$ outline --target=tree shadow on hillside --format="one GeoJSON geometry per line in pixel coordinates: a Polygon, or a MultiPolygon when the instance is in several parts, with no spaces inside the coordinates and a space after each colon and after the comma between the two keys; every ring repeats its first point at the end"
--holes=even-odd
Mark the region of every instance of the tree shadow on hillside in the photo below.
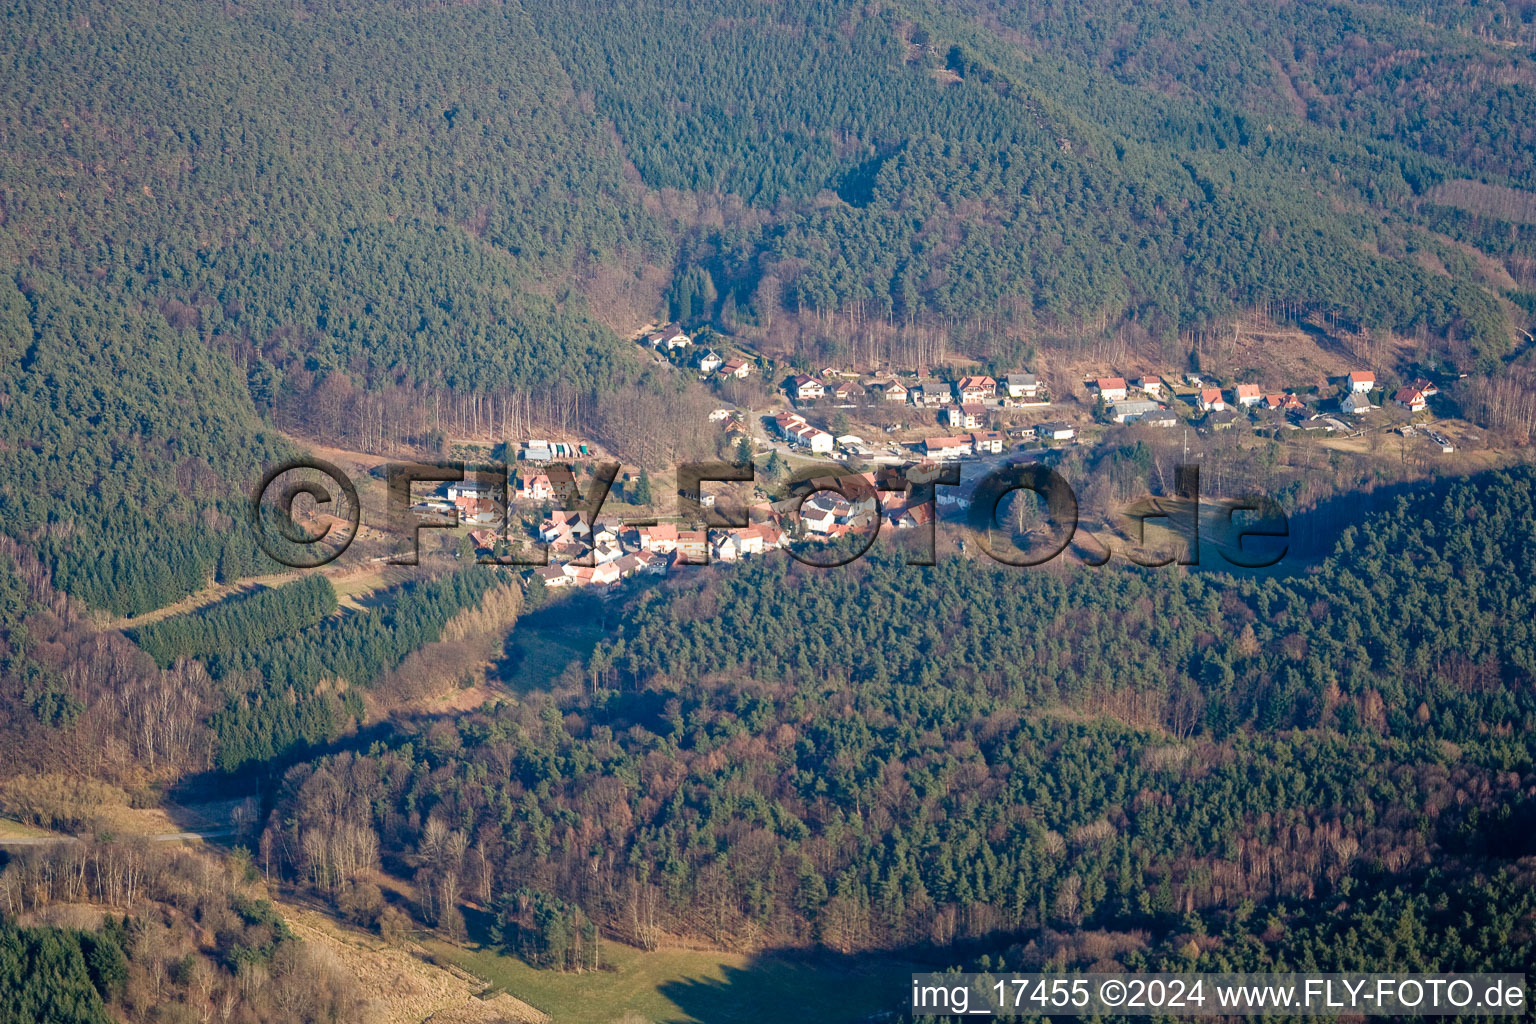
{"type": "Polygon", "coordinates": [[[784,950],[770,950],[753,956],[744,967],[722,966],[723,978],[688,978],[660,983],[656,990],[682,1011],[682,1015],[666,1018],[666,1024],[751,1024],[763,1021],[795,1021],[801,1024],[846,1024],[894,1018],[909,1005],[911,973],[938,969],[942,965],[914,960],[900,954],[843,955],[824,950],[784,950]]]}

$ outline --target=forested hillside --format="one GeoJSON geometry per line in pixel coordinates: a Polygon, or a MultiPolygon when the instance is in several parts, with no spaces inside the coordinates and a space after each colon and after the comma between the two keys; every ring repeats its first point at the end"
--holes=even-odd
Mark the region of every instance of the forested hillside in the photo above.
{"type": "Polygon", "coordinates": [[[579,935],[588,920],[644,946],[677,932],[725,943],[823,945],[846,951],[994,942],[1079,928],[1144,935],[1117,952],[1168,963],[1191,932],[1218,935],[1203,965],[1438,968],[1533,962],[1533,911],[1519,858],[1533,856],[1536,699],[1527,638],[1534,473],[1523,469],[1426,489],[1345,533],[1321,572],[1241,582],[1217,574],[1135,569],[1015,570],[955,559],[927,569],[877,557],[829,572],[764,560],[645,595],[622,616],[622,636],[593,655],[582,688],[436,725],[365,756],[345,755],[291,771],[265,841],[294,876],[335,895],[356,879],[327,858],[331,837],[376,834],[387,860],[414,872],[425,918],[455,931],[460,899],[498,910],[506,942],[538,961],[552,937],[579,935]],[[1474,879],[1488,912],[1464,921],[1434,897],[1474,879]],[[1397,939],[1332,941],[1350,919],[1371,935],[1387,920],[1397,939]]]}
{"type": "Polygon", "coordinates": [[[618,334],[676,308],[785,350],[839,357],[858,333],[866,356],[911,356],[903,331],[940,331],[948,356],[1011,359],[1041,345],[1072,346],[1115,333],[1179,366],[1192,358],[1188,338],[1246,307],[1411,336],[1465,368],[1495,369],[1510,350],[1510,321],[1531,318],[1536,265],[1528,214],[1532,59],[1528,10],[1470,4],[1423,22],[1410,7],[1328,3],[1299,18],[1233,3],[1184,5],[744,2],[640,4],[348,2],[209,4],[74,1],[14,5],[0,30],[1,324],[15,392],[2,411],[7,530],[46,551],[59,586],[97,606],[131,614],[254,568],[227,530],[231,499],[277,448],[270,424],[357,446],[439,448],[447,435],[582,427],[624,452],[632,432],[604,409],[638,390],[667,404],[667,383],[644,379],[618,334]]]}

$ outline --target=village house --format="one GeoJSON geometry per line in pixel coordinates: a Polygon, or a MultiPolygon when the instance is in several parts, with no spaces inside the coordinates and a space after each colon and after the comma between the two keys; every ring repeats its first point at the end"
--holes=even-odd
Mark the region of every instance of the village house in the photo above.
{"type": "Polygon", "coordinates": [[[1266,394],[1264,401],[1266,408],[1277,411],[1292,411],[1304,408],[1303,404],[1295,394],[1289,393],[1266,394]]]}
{"type": "Polygon", "coordinates": [[[671,323],[660,329],[647,335],[646,340],[652,348],[664,346],[670,349],[685,347],[691,344],[691,337],[676,323],[671,323]]]}
{"type": "Polygon", "coordinates": [[[676,551],[679,563],[698,564],[707,564],[709,552],[708,531],[703,529],[677,531],[676,551]]]}
{"type": "Polygon", "coordinates": [[[1211,432],[1233,428],[1239,420],[1238,414],[1230,409],[1212,409],[1198,423],[1198,429],[1204,432],[1211,432]]]}
{"type": "Polygon", "coordinates": [[[545,471],[545,475],[548,479],[553,499],[564,506],[576,501],[580,501],[580,497],[574,474],[569,467],[562,465],[549,466],[545,471]]]}
{"type": "Polygon", "coordinates": [[[585,521],[581,513],[573,511],[561,511],[552,513],[539,527],[539,539],[546,543],[571,543],[577,538],[590,535],[590,527],[585,521]]]}
{"type": "Polygon", "coordinates": [[[996,385],[996,381],[989,376],[968,376],[961,379],[955,386],[954,391],[957,401],[962,404],[978,403],[994,396],[996,385]]]}
{"type": "Polygon", "coordinates": [[[933,507],[931,503],[924,502],[913,504],[905,504],[891,510],[887,516],[892,526],[898,529],[909,529],[929,523],[933,518],[933,507]]]}
{"type": "Polygon", "coordinates": [[[564,566],[552,564],[538,567],[534,571],[534,576],[541,581],[546,588],[561,588],[571,586],[574,582],[573,578],[567,575],[564,566]]]}
{"type": "Polygon", "coordinates": [[[1198,411],[1205,413],[1225,410],[1226,404],[1219,388],[1206,388],[1199,391],[1196,404],[1198,411]]]}
{"type": "Polygon", "coordinates": [[[976,433],[969,434],[974,454],[1000,454],[1005,446],[1005,437],[1000,433],[996,432],[976,433]]]}
{"type": "Polygon", "coordinates": [[[1035,429],[1037,437],[1042,440],[1073,440],[1077,435],[1076,428],[1067,422],[1050,422],[1038,424],[1035,429]]]}
{"type": "Polygon", "coordinates": [[[1351,415],[1360,415],[1371,411],[1373,407],[1366,393],[1361,391],[1352,391],[1340,401],[1340,412],[1351,415]]]}
{"type": "Polygon", "coordinates": [[[1393,399],[1394,403],[1413,412],[1423,411],[1427,406],[1427,397],[1423,392],[1411,386],[1404,386],[1395,393],[1393,399]]]}
{"type": "Polygon", "coordinates": [[[711,375],[724,365],[724,359],[712,349],[707,349],[696,358],[696,365],[701,373],[705,375],[711,375]]]}
{"type": "Polygon", "coordinates": [[[1112,402],[1125,399],[1128,393],[1127,384],[1124,378],[1118,377],[1098,378],[1094,383],[1098,396],[1106,402],[1112,402]]]}
{"type": "Polygon", "coordinates": [[[923,383],[912,386],[908,391],[908,396],[914,406],[930,406],[948,404],[952,401],[951,389],[947,386],[931,383],[923,383]]]}
{"type": "Polygon", "coordinates": [[[1180,423],[1179,417],[1169,410],[1160,407],[1155,411],[1147,412],[1137,416],[1130,421],[1140,425],[1163,428],[1174,428],[1180,423]]]}
{"type": "Polygon", "coordinates": [[[1419,377],[1409,382],[1408,387],[1421,393],[1425,398],[1432,397],[1439,394],[1439,389],[1433,382],[1423,377],[1419,377]]]}
{"type": "Polygon", "coordinates": [[[1255,384],[1237,384],[1234,389],[1234,405],[1245,408],[1255,406],[1262,401],[1262,393],[1260,387],[1255,384]]]}
{"type": "Polygon", "coordinates": [[[824,398],[826,393],[825,385],[819,380],[814,377],[802,374],[795,377],[791,380],[789,390],[791,396],[798,401],[812,401],[824,398]]]}
{"type": "Polygon", "coordinates": [[[950,405],[940,411],[940,420],[947,426],[958,429],[975,429],[980,427],[984,424],[986,412],[983,406],[972,404],[963,404],[958,406],[950,405]]]}
{"type": "Polygon", "coordinates": [[[622,546],[614,539],[610,533],[606,539],[593,538],[592,554],[595,563],[601,564],[618,560],[624,553],[622,546]]]}
{"type": "Polygon", "coordinates": [[[1155,376],[1143,376],[1133,381],[1136,387],[1150,397],[1157,398],[1162,396],[1164,389],[1163,381],[1155,376]]]}
{"type": "Polygon", "coordinates": [[[640,551],[660,555],[668,554],[676,550],[678,537],[678,527],[671,523],[635,527],[632,546],[637,547],[640,551]]]}
{"type": "Polygon", "coordinates": [[[497,523],[501,516],[501,509],[498,503],[489,498],[460,498],[455,503],[461,522],[474,525],[485,525],[497,523]]]}
{"type": "Polygon", "coordinates": [[[460,499],[489,499],[495,496],[497,488],[489,483],[471,480],[449,482],[446,486],[444,492],[449,502],[458,503],[460,499]]]}
{"type": "Polygon", "coordinates": [[[752,364],[744,358],[733,358],[723,363],[719,368],[718,373],[723,377],[738,379],[745,379],[751,374],[752,364]]]}
{"type": "Polygon", "coordinates": [[[549,477],[546,473],[521,469],[516,473],[514,495],[518,500],[539,502],[551,499],[554,493],[549,477]]]}
{"type": "Polygon", "coordinates": [[[1039,394],[1040,384],[1035,374],[1029,373],[1011,373],[1006,375],[1002,383],[1006,396],[1011,399],[1033,399],[1039,394]]]}
{"type": "Polygon", "coordinates": [[[864,393],[863,387],[853,380],[842,380],[831,391],[832,398],[840,402],[850,402],[862,397],[864,393]]]}
{"type": "Polygon", "coordinates": [[[972,444],[968,438],[959,436],[925,438],[922,442],[925,454],[932,458],[943,460],[960,458],[972,453],[972,444]]]}
{"type": "Polygon", "coordinates": [[[1108,407],[1107,412],[1113,422],[1124,423],[1128,421],[1156,411],[1160,408],[1158,403],[1152,400],[1127,398],[1111,403],[1108,407]]]}
{"type": "Polygon", "coordinates": [[[826,431],[811,425],[799,414],[781,414],[775,417],[775,423],[780,433],[792,444],[801,446],[816,454],[830,454],[834,447],[834,437],[826,431]]]}
{"type": "Polygon", "coordinates": [[[494,531],[485,529],[470,530],[470,538],[478,550],[489,550],[493,549],[500,536],[494,531]]]}
{"type": "Polygon", "coordinates": [[[1350,392],[1363,393],[1368,392],[1376,387],[1374,373],[1370,371],[1353,371],[1347,376],[1350,392]]]}
{"type": "Polygon", "coordinates": [[[736,561],[751,555],[761,554],[781,546],[783,537],[782,531],[772,524],[763,523],[735,530],[715,530],[710,532],[710,551],[712,560],[726,562],[736,561]]]}
{"type": "Polygon", "coordinates": [[[903,402],[907,399],[908,389],[896,379],[885,379],[871,382],[868,389],[887,401],[894,402],[903,402]]]}

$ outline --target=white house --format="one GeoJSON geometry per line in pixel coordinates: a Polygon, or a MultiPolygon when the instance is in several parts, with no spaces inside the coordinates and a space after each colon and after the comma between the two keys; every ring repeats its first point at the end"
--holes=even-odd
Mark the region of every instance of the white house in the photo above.
{"type": "Polygon", "coordinates": [[[964,404],[956,406],[952,405],[943,408],[940,413],[940,418],[947,426],[964,430],[972,430],[982,426],[986,414],[983,406],[971,404],[964,404]]]}
{"type": "Polygon", "coordinates": [[[653,348],[664,346],[669,349],[685,347],[691,344],[691,338],[678,324],[672,323],[646,336],[646,340],[653,348]]]}
{"type": "Polygon", "coordinates": [[[825,386],[819,379],[806,375],[798,375],[791,381],[790,390],[793,397],[801,401],[817,400],[823,398],[827,392],[825,386]]]}
{"type": "Polygon", "coordinates": [[[456,502],[460,499],[488,499],[495,496],[495,488],[491,484],[478,481],[451,481],[444,491],[449,502],[456,502]]]}
{"type": "Polygon", "coordinates": [[[1063,422],[1051,422],[1037,425],[1036,429],[1037,437],[1048,440],[1070,440],[1076,437],[1076,429],[1071,424],[1063,422]]]}
{"type": "Polygon", "coordinates": [[[1219,388],[1205,388],[1200,391],[1197,398],[1197,407],[1200,412],[1221,411],[1225,409],[1226,404],[1219,388]]]}
{"type": "Polygon", "coordinates": [[[1259,404],[1262,400],[1262,393],[1260,387],[1255,384],[1237,384],[1234,389],[1235,404],[1241,407],[1249,407],[1259,404]]]}
{"type": "Polygon", "coordinates": [[[707,349],[697,359],[696,364],[701,373],[708,375],[713,374],[724,365],[724,359],[712,349],[707,349]]]}
{"type": "Polygon", "coordinates": [[[1351,415],[1359,415],[1369,412],[1373,408],[1365,392],[1351,391],[1340,403],[1341,412],[1351,415]]]}
{"type": "Polygon", "coordinates": [[[1370,371],[1353,371],[1348,376],[1348,382],[1351,391],[1361,393],[1368,392],[1376,387],[1374,373],[1370,371]]]}
{"type": "Polygon", "coordinates": [[[957,399],[961,404],[978,403],[995,395],[996,381],[989,376],[968,376],[961,379],[955,386],[955,392],[957,399]]]}
{"type": "Polygon", "coordinates": [[[1394,403],[1415,412],[1423,411],[1427,406],[1427,398],[1423,392],[1411,386],[1404,386],[1397,391],[1393,398],[1394,403]]]}
{"type": "Polygon", "coordinates": [[[972,450],[972,442],[967,436],[926,438],[923,442],[925,453],[930,457],[940,459],[955,459],[971,454],[972,450]]]}
{"type": "Polygon", "coordinates": [[[1010,373],[1004,378],[1003,385],[1007,397],[1014,399],[1024,399],[1037,397],[1040,389],[1039,381],[1033,373],[1010,373]]]}
{"type": "Polygon", "coordinates": [[[1126,380],[1120,377],[1112,377],[1110,378],[1100,378],[1095,381],[1095,387],[1099,396],[1106,402],[1118,401],[1127,397],[1128,392],[1126,380]]]}

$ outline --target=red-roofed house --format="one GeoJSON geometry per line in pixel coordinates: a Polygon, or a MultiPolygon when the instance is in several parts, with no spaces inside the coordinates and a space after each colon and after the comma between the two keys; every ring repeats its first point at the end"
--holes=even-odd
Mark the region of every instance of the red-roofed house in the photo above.
{"type": "Polygon", "coordinates": [[[1255,384],[1237,384],[1234,389],[1235,404],[1241,407],[1251,407],[1262,401],[1262,393],[1260,387],[1255,384]]]}
{"type": "Polygon", "coordinates": [[[1423,411],[1427,406],[1427,398],[1423,392],[1411,386],[1404,386],[1395,393],[1393,399],[1394,403],[1415,412],[1423,411]]]}
{"type": "Polygon", "coordinates": [[[750,375],[753,366],[748,360],[741,358],[734,358],[727,361],[718,370],[719,376],[740,379],[744,379],[750,375]]]}
{"type": "Polygon", "coordinates": [[[792,379],[789,391],[796,400],[805,401],[816,400],[825,397],[826,391],[825,385],[817,378],[801,374],[792,379]]]}
{"type": "Polygon", "coordinates": [[[1126,398],[1128,393],[1127,384],[1124,378],[1117,377],[1100,378],[1095,381],[1095,385],[1098,395],[1107,402],[1126,398]]]}
{"type": "Polygon", "coordinates": [[[972,449],[970,438],[961,436],[927,438],[923,442],[925,454],[933,458],[946,459],[958,458],[971,453],[972,449]]]}
{"type": "Polygon", "coordinates": [[[955,392],[959,402],[963,404],[980,402],[993,396],[996,388],[996,381],[989,376],[967,376],[959,381],[955,387],[955,392]]]}
{"type": "Polygon", "coordinates": [[[1220,389],[1212,388],[1207,388],[1200,391],[1197,400],[1197,408],[1202,412],[1225,410],[1226,406],[1220,389]]]}
{"type": "Polygon", "coordinates": [[[1353,371],[1347,376],[1351,392],[1368,392],[1376,387],[1376,380],[1372,371],[1353,371]]]}

